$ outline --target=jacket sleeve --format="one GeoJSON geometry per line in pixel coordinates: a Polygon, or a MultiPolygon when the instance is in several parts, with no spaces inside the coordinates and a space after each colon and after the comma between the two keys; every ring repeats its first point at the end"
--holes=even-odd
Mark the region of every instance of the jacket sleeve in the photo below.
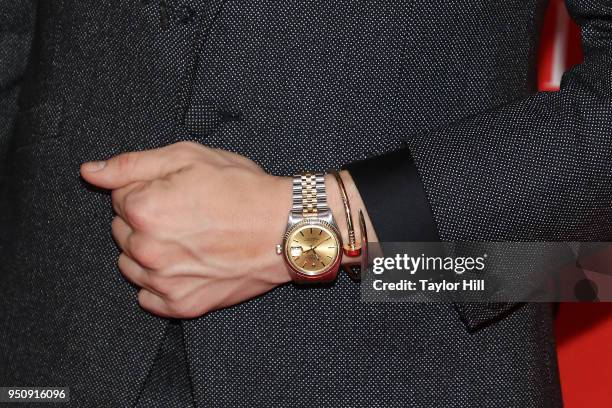
{"type": "Polygon", "coordinates": [[[35,11],[33,0],[0,0],[0,123],[0,151],[4,154],[12,129],[12,124],[17,107],[17,97],[19,90],[19,81],[25,69],[30,49],[30,44],[33,27],[33,22],[35,11]]]}
{"type": "MultiPolygon", "coordinates": [[[[4,190],[5,186],[4,179],[6,171],[6,158],[7,150],[12,134],[14,118],[17,111],[17,98],[20,88],[19,84],[22,75],[25,70],[29,54],[35,13],[35,8],[33,0],[0,0],[0,222],[7,212],[2,197],[5,197],[4,190]]],[[[0,230],[0,246],[3,237],[0,230]]]]}
{"type": "MultiPolygon", "coordinates": [[[[441,240],[446,241],[609,241],[612,237],[612,3],[608,0],[566,0],[570,14],[581,28],[584,57],[584,62],[564,74],[559,92],[535,94],[465,119],[431,133],[407,138],[406,143],[415,164],[441,240]]],[[[508,313],[516,306],[509,304],[482,305],[457,304],[460,314],[470,328],[478,327],[508,313]]],[[[355,178],[369,212],[373,187],[358,174],[355,178]]],[[[414,219],[417,215],[397,210],[394,219],[414,219]]],[[[375,172],[381,157],[373,157],[369,167],[375,172]]],[[[387,229],[375,220],[374,228],[387,229]]],[[[386,177],[384,169],[378,176],[386,177]]]]}

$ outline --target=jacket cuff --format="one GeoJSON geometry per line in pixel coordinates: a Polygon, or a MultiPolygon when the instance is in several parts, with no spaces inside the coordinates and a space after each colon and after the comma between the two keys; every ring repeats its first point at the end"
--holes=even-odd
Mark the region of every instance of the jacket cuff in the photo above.
{"type": "Polygon", "coordinates": [[[427,198],[415,164],[407,147],[381,155],[352,163],[344,167],[351,175],[361,196],[380,242],[434,242],[439,241],[439,236],[427,198]]]}
{"type": "MultiPolygon", "coordinates": [[[[351,175],[362,198],[375,230],[381,242],[440,242],[438,230],[416,167],[408,147],[382,155],[351,163],[344,167],[351,175]]],[[[454,306],[467,330],[476,331],[510,314],[522,304],[518,303],[466,303],[454,302],[454,306]]]]}

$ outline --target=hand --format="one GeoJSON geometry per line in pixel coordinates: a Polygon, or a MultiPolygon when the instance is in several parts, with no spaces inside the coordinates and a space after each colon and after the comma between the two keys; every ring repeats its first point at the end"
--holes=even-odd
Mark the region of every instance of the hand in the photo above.
{"type": "Polygon", "coordinates": [[[85,163],[80,170],[83,178],[93,185],[112,190],[112,203],[117,215],[112,222],[112,234],[122,251],[118,261],[121,274],[140,288],[138,299],[144,309],[164,317],[191,318],[248,300],[290,280],[290,276],[282,258],[275,253],[275,245],[281,242],[291,204],[291,178],[268,175],[250,159],[230,152],[206,147],[193,142],[181,142],[158,149],[121,154],[104,162],[85,163]]]}

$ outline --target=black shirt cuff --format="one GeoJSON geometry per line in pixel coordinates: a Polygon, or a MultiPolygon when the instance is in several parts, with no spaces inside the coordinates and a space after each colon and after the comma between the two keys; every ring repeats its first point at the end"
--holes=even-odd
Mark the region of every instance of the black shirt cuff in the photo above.
{"type": "Polygon", "coordinates": [[[439,241],[438,231],[421,181],[408,147],[382,155],[351,163],[344,167],[351,175],[362,198],[377,235],[381,242],[434,242],[439,241]]]}

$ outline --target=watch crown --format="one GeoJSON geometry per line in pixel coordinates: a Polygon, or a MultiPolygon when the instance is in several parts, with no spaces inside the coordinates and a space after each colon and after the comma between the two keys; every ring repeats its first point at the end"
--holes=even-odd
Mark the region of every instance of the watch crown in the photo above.
{"type": "Polygon", "coordinates": [[[277,255],[281,255],[282,253],[282,246],[279,244],[277,244],[276,247],[276,251],[277,255]]]}

